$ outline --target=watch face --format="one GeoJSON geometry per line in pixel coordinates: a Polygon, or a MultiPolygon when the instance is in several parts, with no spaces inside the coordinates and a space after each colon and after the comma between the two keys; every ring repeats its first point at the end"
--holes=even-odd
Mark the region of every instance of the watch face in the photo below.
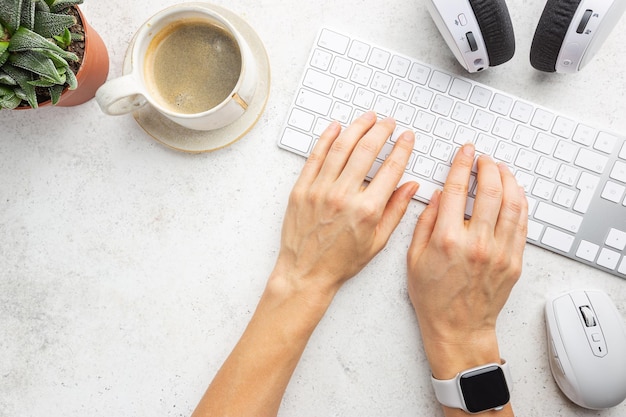
{"type": "Polygon", "coordinates": [[[471,413],[476,413],[501,407],[508,403],[510,399],[510,395],[504,374],[500,367],[493,365],[463,374],[460,377],[459,383],[464,399],[467,410],[471,413]]]}

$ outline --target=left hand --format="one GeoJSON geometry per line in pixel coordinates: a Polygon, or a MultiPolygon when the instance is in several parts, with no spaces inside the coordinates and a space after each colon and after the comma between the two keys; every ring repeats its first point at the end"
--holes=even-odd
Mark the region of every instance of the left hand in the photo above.
{"type": "Polygon", "coordinates": [[[396,189],[412,151],[414,136],[412,132],[403,133],[398,139],[393,150],[368,186],[364,186],[363,181],[384,144],[395,128],[395,122],[391,117],[377,122],[374,112],[366,112],[342,132],[339,123],[332,123],[320,137],[291,193],[283,227],[281,246],[275,270],[278,276],[287,277],[295,288],[324,294],[333,295],[343,283],[358,272],[383,248],[405,212],[408,204],[417,189],[417,183],[407,183],[396,189]]]}

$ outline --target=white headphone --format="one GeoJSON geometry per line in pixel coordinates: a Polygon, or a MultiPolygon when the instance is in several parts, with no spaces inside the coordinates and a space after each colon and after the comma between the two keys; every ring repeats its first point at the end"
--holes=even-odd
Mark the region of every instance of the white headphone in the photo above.
{"type": "MultiPolygon", "coordinates": [[[[594,56],[617,23],[626,9],[626,0],[548,0],[541,16],[535,32],[530,51],[530,62],[535,69],[548,72],[573,73],[583,68],[594,56]]],[[[480,71],[490,66],[497,66],[507,61],[514,55],[515,47],[513,28],[505,0],[426,0],[427,7],[433,19],[448,45],[461,65],[470,72],[480,71]]]]}

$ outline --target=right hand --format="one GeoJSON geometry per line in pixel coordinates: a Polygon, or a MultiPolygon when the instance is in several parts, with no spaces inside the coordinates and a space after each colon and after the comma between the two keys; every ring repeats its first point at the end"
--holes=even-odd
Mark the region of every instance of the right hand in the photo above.
{"type": "Polygon", "coordinates": [[[474,147],[466,144],[456,155],[442,193],[437,192],[418,220],[408,254],[408,286],[410,298],[417,314],[424,345],[434,376],[439,379],[453,378],[459,371],[489,362],[500,362],[495,332],[496,320],[521,272],[523,251],[526,239],[528,209],[524,190],[517,183],[513,175],[505,165],[496,163],[487,156],[478,157],[477,192],[471,220],[464,219],[470,174],[474,161],[474,147]]]}

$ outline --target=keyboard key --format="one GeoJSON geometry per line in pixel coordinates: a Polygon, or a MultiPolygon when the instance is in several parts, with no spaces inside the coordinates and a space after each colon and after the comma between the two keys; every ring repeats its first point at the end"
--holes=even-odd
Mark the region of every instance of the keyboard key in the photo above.
{"type": "Polygon", "coordinates": [[[418,63],[413,63],[408,79],[421,85],[425,85],[428,79],[431,70],[427,67],[418,63]]]}
{"type": "Polygon", "coordinates": [[[611,181],[607,181],[601,195],[601,197],[607,200],[615,203],[619,203],[622,199],[623,194],[626,189],[624,186],[611,181]]]}
{"type": "Polygon", "coordinates": [[[416,128],[421,130],[425,132],[430,132],[432,129],[435,121],[435,117],[433,114],[420,110],[417,114],[413,126],[416,128]]]}
{"type": "Polygon", "coordinates": [[[408,82],[400,79],[396,79],[391,89],[391,96],[404,101],[408,101],[410,99],[412,90],[412,85],[408,82]]]}
{"type": "Polygon", "coordinates": [[[575,161],[575,165],[593,171],[597,173],[603,173],[607,162],[608,162],[608,158],[595,152],[585,149],[581,149],[578,154],[575,161]]]}
{"type": "Polygon", "coordinates": [[[357,64],[354,68],[350,77],[350,80],[355,83],[359,84],[363,86],[367,86],[368,85],[373,73],[372,69],[359,64],[357,64]]]}
{"type": "Polygon", "coordinates": [[[478,109],[476,112],[472,121],[472,127],[479,129],[486,132],[490,131],[493,124],[495,120],[495,116],[492,114],[482,110],[478,109]]]}
{"type": "Polygon", "coordinates": [[[562,186],[558,186],[555,192],[552,200],[555,203],[566,208],[571,208],[575,200],[576,194],[577,193],[573,190],[562,186]]]}
{"type": "Polygon", "coordinates": [[[369,52],[370,47],[366,43],[354,40],[351,45],[348,54],[349,57],[357,61],[361,62],[365,62],[366,59],[369,52]]]}
{"type": "Polygon", "coordinates": [[[514,142],[525,147],[530,147],[534,140],[536,133],[537,132],[532,129],[523,125],[519,125],[516,129],[513,139],[513,143],[514,142]]]}
{"type": "Polygon", "coordinates": [[[572,135],[577,124],[573,121],[559,116],[556,120],[552,129],[552,133],[563,138],[570,138],[572,135]]]}
{"type": "Polygon", "coordinates": [[[555,203],[566,208],[571,208],[575,200],[576,194],[577,193],[573,190],[562,186],[558,186],[555,192],[552,200],[555,203]]]}
{"type": "Polygon", "coordinates": [[[370,87],[374,90],[386,94],[390,90],[393,79],[390,75],[382,73],[378,71],[374,74],[370,87]]]}
{"type": "Polygon", "coordinates": [[[564,140],[560,140],[557,144],[556,150],[554,152],[554,156],[559,159],[566,162],[571,163],[576,155],[577,147],[572,143],[564,140]]]}
{"type": "Polygon", "coordinates": [[[617,137],[616,137],[605,132],[600,132],[598,135],[593,147],[595,149],[605,153],[610,154],[613,152],[615,145],[617,141],[617,137]]]}
{"type": "Polygon", "coordinates": [[[345,54],[350,40],[348,37],[326,29],[322,29],[319,40],[318,45],[325,48],[340,54],[345,54]]]}
{"type": "Polygon", "coordinates": [[[517,147],[505,141],[500,141],[497,146],[494,156],[497,160],[504,162],[508,164],[512,164],[515,157],[517,151],[517,147]]]}
{"type": "Polygon", "coordinates": [[[407,75],[411,63],[408,59],[394,55],[392,58],[389,68],[389,72],[400,77],[404,77],[407,75]]]}
{"type": "Polygon", "coordinates": [[[545,232],[540,242],[550,247],[560,251],[568,253],[570,250],[574,242],[574,236],[549,227],[547,227],[545,232]]]}
{"type": "Polygon", "coordinates": [[[331,66],[330,72],[335,75],[340,77],[347,78],[350,73],[352,66],[352,62],[347,59],[337,56],[334,60],[331,66]]]}
{"type": "Polygon", "coordinates": [[[537,219],[573,233],[576,233],[582,223],[583,217],[574,213],[543,202],[539,202],[534,217],[537,219]]]}
{"type": "Polygon", "coordinates": [[[434,170],[435,164],[434,160],[418,154],[413,168],[413,172],[417,174],[427,178],[431,177],[434,170]]]}
{"type": "Polygon", "coordinates": [[[411,103],[422,108],[426,109],[430,107],[430,103],[434,94],[434,93],[430,91],[420,87],[416,87],[411,98],[411,103]]]}
{"type": "Polygon", "coordinates": [[[395,101],[387,97],[379,95],[376,99],[374,105],[373,110],[380,115],[384,117],[387,117],[391,115],[395,104],[395,101]]]}
{"type": "Polygon", "coordinates": [[[443,118],[438,118],[435,124],[434,132],[433,130],[434,135],[447,140],[451,140],[455,130],[456,125],[452,122],[448,120],[443,118]]]}
{"type": "Polygon", "coordinates": [[[313,139],[310,135],[300,132],[290,128],[286,128],[281,139],[281,144],[291,148],[301,153],[306,153],[308,152],[313,139]]]}
{"type": "Polygon", "coordinates": [[[626,247],[626,232],[613,228],[611,228],[605,242],[606,245],[616,249],[622,252],[626,247]]]}
{"type": "Polygon", "coordinates": [[[449,115],[453,104],[453,100],[448,97],[438,94],[437,94],[433,102],[431,109],[434,112],[440,115],[447,116],[449,115]]]}
{"type": "Polygon", "coordinates": [[[319,114],[322,115],[327,115],[329,111],[332,104],[332,100],[327,97],[310,91],[305,89],[301,89],[296,100],[296,102],[299,106],[319,114]]]}
{"type": "Polygon", "coordinates": [[[543,133],[539,133],[533,145],[533,149],[547,155],[552,155],[554,149],[555,149],[557,141],[556,137],[543,133]]]}
{"type": "Polygon", "coordinates": [[[313,67],[320,69],[324,71],[328,70],[332,59],[332,54],[326,51],[320,49],[316,49],[313,54],[310,62],[313,67]]]}
{"type": "Polygon", "coordinates": [[[306,86],[324,94],[329,94],[333,86],[335,79],[328,75],[315,70],[308,70],[304,78],[303,83],[306,86]]]}
{"type": "Polygon", "coordinates": [[[430,82],[429,83],[429,87],[437,91],[442,92],[446,92],[451,81],[451,77],[443,72],[437,71],[433,71],[430,82]]]}
{"type": "Polygon", "coordinates": [[[577,184],[577,188],[580,190],[579,195],[573,208],[576,212],[585,213],[591,203],[597,187],[599,183],[599,178],[586,172],[583,171],[577,184]]]}
{"type": "Polygon", "coordinates": [[[571,166],[565,165],[561,165],[557,173],[556,178],[557,181],[566,185],[573,186],[576,182],[581,171],[571,166]]]}
{"type": "Polygon", "coordinates": [[[494,151],[497,142],[495,138],[484,134],[479,134],[479,135],[475,143],[475,147],[477,152],[491,155],[494,151]]]}
{"type": "Polygon", "coordinates": [[[533,240],[537,241],[540,237],[544,227],[542,223],[536,222],[532,220],[528,220],[528,223],[527,238],[533,240]]]}
{"type": "Polygon", "coordinates": [[[593,263],[599,250],[599,246],[591,242],[582,239],[577,250],[576,256],[580,258],[593,263]]]}
{"type": "Polygon", "coordinates": [[[572,139],[573,141],[587,146],[591,146],[594,142],[597,132],[596,130],[590,127],[580,124],[576,128],[574,135],[572,139]]]}
{"type": "Polygon", "coordinates": [[[552,178],[554,177],[560,164],[557,161],[541,156],[535,169],[535,172],[543,177],[552,178]]]}
{"type": "Polygon", "coordinates": [[[460,102],[456,102],[452,111],[451,118],[458,122],[466,124],[470,122],[474,109],[473,107],[464,103],[460,102]]]}
{"type": "Polygon", "coordinates": [[[610,176],[612,179],[626,183],[626,162],[616,161],[610,174],[610,176]]]}
{"type": "Polygon", "coordinates": [[[333,97],[346,101],[350,101],[355,90],[355,86],[347,82],[339,80],[335,86],[333,93],[333,97]]]}
{"type": "Polygon", "coordinates": [[[597,264],[604,267],[612,270],[616,268],[621,256],[620,253],[614,251],[607,248],[603,248],[600,252],[597,260],[597,264]]]}
{"type": "Polygon", "coordinates": [[[450,161],[452,153],[454,149],[452,145],[449,143],[438,140],[436,140],[430,153],[433,157],[445,162],[450,161]]]}
{"type": "Polygon", "coordinates": [[[490,110],[501,115],[508,115],[509,112],[513,104],[513,99],[498,93],[496,93],[493,98],[490,108],[490,110]]]}
{"type": "Polygon", "coordinates": [[[358,88],[353,101],[354,104],[368,110],[372,107],[374,101],[375,95],[372,91],[366,90],[362,88],[358,88]]]}
{"type": "Polygon", "coordinates": [[[456,133],[454,137],[454,142],[459,145],[463,145],[469,143],[474,143],[476,135],[476,131],[461,125],[462,126],[458,126],[456,133]]]}
{"type": "Polygon", "coordinates": [[[479,86],[475,86],[472,93],[470,97],[470,103],[485,108],[488,106],[492,93],[487,89],[479,86]]]}
{"type": "Polygon", "coordinates": [[[311,130],[315,117],[313,114],[309,113],[295,107],[292,111],[288,120],[288,124],[294,127],[298,128],[302,130],[307,131],[311,130]]]}
{"type": "Polygon", "coordinates": [[[368,61],[369,65],[379,69],[385,69],[390,58],[390,53],[386,51],[382,50],[378,48],[373,48],[370,57],[368,61]]]}
{"type": "Polygon", "coordinates": [[[351,121],[350,116],[352,112],[352,107],[344,103],[340,102],[335,102],[330,115],[331,119],[339,121],[340,123],[347,124],[351,121]]]}
{"type": "Polygon", "coordinates": [[[504,139],[510,139],[513,135],[515,127],[515,123],[510,120],[500,117],[498,117],[495,122],[494,126],[492,130],[492,133],[497,136],[504,139]]]}
{"type": "Polygon", "coordinates": [[[466,100],[471,90],[471,83],[457,78],[455,78],[452,83],[450,90],[450,95],[461,100],[466,100]]]}
{"type": "Polygon", "coordinates": [[[554,114],[542,109],[537,109],[535,112],[531,121],[531,125],[537,128],[547,131],[551,128],[552,122],[554,118],[554,114]]]}
{"type": "Polygon", "coordinates": [[[393,116],[396,121],[403,124],[410,125],[412,121],[415,111],[414,107],[412,107],[403,103],[398,103],[393,116]]]}
{"type": "Polygon", "coordinates": [[[528,123],[532,115],[534,108],[532,105],[520,101],[516,101],[513,107],[511,114],[511,118],[515,120],[519,121],[523,123],[528,123]]]}

